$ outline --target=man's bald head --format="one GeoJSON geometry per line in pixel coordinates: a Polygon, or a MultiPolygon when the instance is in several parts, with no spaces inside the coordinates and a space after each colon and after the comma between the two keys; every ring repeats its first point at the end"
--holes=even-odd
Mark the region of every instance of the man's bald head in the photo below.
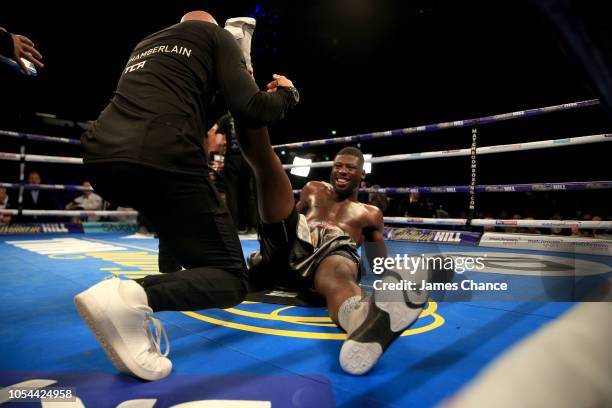
{"type": "Polygon", "coordinates": [[[180,22],[190,21],[192,20],[209,22],[218,25],[217,21],[214,18],[210,13],[204,11],[198,10],[194,10],[196,11],[191,11],[187,13],[182,17],[180,22]]]}

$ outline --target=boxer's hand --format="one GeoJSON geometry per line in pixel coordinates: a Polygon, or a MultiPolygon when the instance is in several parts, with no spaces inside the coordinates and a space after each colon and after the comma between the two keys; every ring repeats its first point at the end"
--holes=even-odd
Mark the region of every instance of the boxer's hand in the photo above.
{"type": "Polygon", "coordinates": [[[42,55],[34,48],[34,43],[28,38],[24,36],[16,34],[12,34],[13,41],[14,47],[14,57],[15,61],[19,64],[25,74],[30,75],[25,63],[20,59],[23,58],[29,61],[33,64],[38,68],[44,67],[44,65],[40,60],[42,59],[42,55]]]}
{"type": "Polygon", "coordinates": [[[276,92],[279,86],[284,87],[292,87],[293,85],[292,81],[282,75],[274,74],[273,77],[274,80],[267,84],[267,92],[276,92]]]}

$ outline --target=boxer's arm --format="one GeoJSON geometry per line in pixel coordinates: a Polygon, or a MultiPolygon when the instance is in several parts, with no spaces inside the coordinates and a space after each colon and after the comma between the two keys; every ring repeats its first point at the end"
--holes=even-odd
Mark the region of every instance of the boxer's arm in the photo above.
{"type": "Polygon", "coordinates": [[[254,80],[247,70],[242,52],[233,36],[223,28],[216,31],[215,68],[221,93],[224,98],[229,109],[234,116],[241,119],[241,123],[248,127],[253,129],[269,125],[281,119],[292,106],[293,102],[293,97],[289,91],[281,88],[280,92],[268,92],[260,91],[254,80]]]}
{"type": "Polygon", "coordinates": [[[382,212],[378,207],[367,205],[369,211],[368,212],[363,232],[365,240],[369,242],[384,242],[384,218],[382,212]]]}
{"type": "Polygon", "coordinates": [[[302,189],[300,193],[300,197],[296,207],[297,212],[302,214],[306,214],[309,209],[311,200],[313,199],[313,195],[315,194],[318,187],[319,182],[315,181],[309,181],[302,189]]]}
{"type": "Polygon", "coordinates": [[[384,220],[382,212],[377,207],[369,206],[367,207],[371,207],[368,213],[366,222],[362,232],[364,236],[365,242],[363,246],[363,249],[367,259],[371,266],[373,259],[383,257],[387,257],[388,253],[384,240],[384,220]]]}
{"type": "Polygon", "coordinates": [[[308,182],[302,189],[300,193],[299,201],[296,205],[296,211],[301,214],[305,214],[308,210],[309,206],[309,198],[312,193],[312,188],[311,183],[313,182],[308,182]]]}

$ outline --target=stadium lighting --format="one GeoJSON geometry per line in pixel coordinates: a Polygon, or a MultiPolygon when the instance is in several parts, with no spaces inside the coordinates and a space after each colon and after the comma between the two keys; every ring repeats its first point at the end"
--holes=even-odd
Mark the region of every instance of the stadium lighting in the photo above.
{"type": "Polygon", "coordinates": [[[372,154],[364,154],[364,161],[365,159],[364,168],[366,174],[370,174],[372,171],[372,163],[368,160],[372,159],[372,154]]]}
{"type": "MultiPolygon", "coordinates": [[[[309,174],[311,168],[309,166],[307,167],[301,167],[291,168],[290,173],[297,176],[303,177],[307,177],[309,174]]],[[[295,165],[308,165],[312,163],[312,159],[307,159],[296,156],[293,161],[294,166],[295,165]]]]}

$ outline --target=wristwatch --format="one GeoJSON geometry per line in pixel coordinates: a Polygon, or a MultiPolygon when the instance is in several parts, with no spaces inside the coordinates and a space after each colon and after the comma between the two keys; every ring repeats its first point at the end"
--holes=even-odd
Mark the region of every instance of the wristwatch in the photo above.
{"type": "Polygon", "coordinates": [[[290,107],[292,108],[298,104],[300,99],[300,96],[298,90],[293,86],[288,86],[290,87],[284,86],[279,86],[279,88],[286,90],[289,92],[292,98],[291,106],[290,107]]]}

